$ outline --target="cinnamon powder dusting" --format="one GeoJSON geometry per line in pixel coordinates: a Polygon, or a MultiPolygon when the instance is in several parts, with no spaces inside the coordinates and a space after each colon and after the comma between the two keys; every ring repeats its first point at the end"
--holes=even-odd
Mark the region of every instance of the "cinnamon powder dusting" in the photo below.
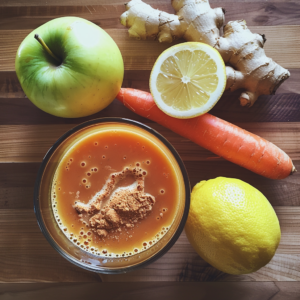
{"type": "Polygon", "coordinates": [[[77,212],[79,217],[82,218],[82,214],[85,213],[89,216],[89,225],[92,231],[97,234],[102,238],[106,238],[111,231],[122,231],[122,227],[128,229],[134,227],[137,222],[145,218],[150,213],[155,202],[155,197],[144,192],[144,181],[146,172],[140,168],[130,168],[126,167],[120,172],[111,174],[102,190],[91,199],[87,205],[77,200],[75,203],[74,207],[77,212]],[[125,188],[119,188],[112,194],[113,191],[116,187],[117,183],[129,175],[135,176],[135,184],[132,185],[125,188]],[[111,196],[107,204],[102,207],[102,201],[111,196]]]}

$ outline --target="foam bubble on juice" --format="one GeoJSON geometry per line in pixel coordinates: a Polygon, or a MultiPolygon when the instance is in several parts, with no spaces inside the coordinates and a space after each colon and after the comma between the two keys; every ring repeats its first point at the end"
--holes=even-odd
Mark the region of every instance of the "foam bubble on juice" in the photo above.
{"type": "MultiPolygon", "coordinates": [[[[92,237],[93,233],[89,230],[85,231],[83,226],[77,235],[68,228],[63,222],[58,212],[57,207],[57,200],[56,187],[59,191],[61,189],[57,187],[57,181],[54,179],[52,187],[52,209],[57,223],[60,228],[66,237],[75,245],[85,251],[97,256],[102,256],[115,258],[122,257],[129,257],[140,253],[147,250],[153,246],[162,239],[164,235],[168,232],[169,227],[162,227],[161,231],[151,238],[145,241],[141,244],[140,248],[136,247],[131,251],[120,253],[111,253],[105,249],[101,250],[96,247],[92,244],[92,237]]],[[[129,187],[118,187],[114,193],[120,190],[128,188],[129,187]]],[[[81,182],[86,183],[87,179],[83,178],[81,182]]],[[[130,186],[131,188],[136,185],[136,181],[130,186]]],[[[162,211],[166,212],[168,210],[163,207],[162,211]]],[[[137,163],[136,166],[140,166],[140,163],[137,163]]],[[[86,227],[90,226],[87,223],[86,227]]],[[[130,234],[129,238],[133,236],[130,234]]],[[[95,195],[96,197],[100,192],[95,195]]]]}
{"type": "MultiPolygon", "coordinates": [[[[98,236],[91,232],[92,228],[88,228],[89,224],[83,221],[83,227],[78,231],[73,229],[73,225],[68,224],[64,224],[63,218],[61,218],[57,207],[57,201],[59,201],[63,191],[59,182],[53,179],[52,194],[52,208],[57,224],[66,237],[75,245],[81,249],[94,255],[116,258],[121,257],[129,257],[138,254],[151,248],[159,241],[161,240],[168,231],[170,226],[165,226],[165,223],[161,222],[164,224],[156,235],[149,238],[134,247],[130,251],[119,253],[114,253],[110,252],[108,242],[107,246],[99,240],[95,242],[98,238],[98,236]],[[59,196],[57,191],[61,191],[59,196]]],[[[92,151],[88,157],[93,159],[88,160],[86,157],[77,158],[74,154],[73,158],[68,158],[65,162],[66,171],[72,172],[72,163],[77,167],[82,167],[83,176],[79,178],[79,182],[82,188],[90,188],[90,181],[94,182],[96,174],[101,167],[101,172],[97,173],[102,174],[102,168],[106,168],[105,163],[111,159],[110,152],[114,147],[101,144],[93,139],[90,144],[93,146],[100,146],[97,149],[101,151],[98,157],[100,160],[96,162],[96,166],[99,163],[98,167],[93,165],[93,160],[95,156],[92,151]],[[109,147],[112,148],[106,151],[109,147]]],[[[133,168],[142,171],[141,176],[146,176],[148,171],[151,176],[150,169],[146,171],[139,168],[141,165],[146,166],[151,164],[151,159],[144,158],[140,158],[140,162],[132,163],[133,168]]],[[[127,236],[129,240],[132,238],[133,230],[129,229],[126,234],[125,229],[120,233],[114,233],[110,234],[110,240],[115,240],[117,235],[123,233],[122,237],[127,236]]],[[[147,145],[142,142],[137,144],[139,149],[146,153],[149,148],[147,145]]],[[[120,159],[127,161],[128,157],[131,164],[129,153],[120,153],[120,159]]],[[[158,215],[160,221],[168,210],[164,208],[162,208],[158,215]]],[[[74,190],[74,200],[80,201],[79,191],[74,190]]],[[[157,194],[160,196],[165,193],[165,190],[158,187],[157,194]]],[[[125,187],[119,187],[114,192],[129,188],[129,186],[125,187]]],[[[132,183],[131,188],[135,187],[136,183],[132,183]]],[[[116,171],[110,167],[109,168],[110,171],[116,171]]],[[[155,221],[155,219],[157,212],[153,216],[155,221]]],[[[59,168],[55,171],[58,173],[59,168]]],[[[169,175],[165,174],[166,178],[169,175]]],[[[96,197],[99,192],[93,197],[96,197]]]]}

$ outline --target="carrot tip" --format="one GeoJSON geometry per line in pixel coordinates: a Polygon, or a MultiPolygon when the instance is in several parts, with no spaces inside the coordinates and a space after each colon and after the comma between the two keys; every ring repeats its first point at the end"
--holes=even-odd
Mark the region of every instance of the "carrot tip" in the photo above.
{"type": "Polygon", "coordinates": [[[292,167],[291,174],[289,175],[293,175],[293,173],[297,172],[297,170],[293,164],[292,167]]]}

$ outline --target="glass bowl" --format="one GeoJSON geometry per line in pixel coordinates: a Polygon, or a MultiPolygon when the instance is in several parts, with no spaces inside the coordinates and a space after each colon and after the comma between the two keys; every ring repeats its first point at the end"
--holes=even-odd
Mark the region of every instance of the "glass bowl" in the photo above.
{"type": "Polygon", "coordinates": [[[171,144],[161,135],[151,128],[139,122],[122,118],[102,118],[89,121],[81,124],[70,130],[57,140],[47,153],[44,158],[38,172],[34,190],[34,208],[38,224],[42,232],[52,247],[65,258],[74,264],[80,267],[94,272],[106,274],[114,274],[123,273],[143,267],[153,262],[167,252],[173,245],[180,235],[184,227],[188,214],[190,203],[190,186],[188,176],[182,160],[171,144]],[[180,182],[179,191],[179,201],[177,210],[174,220],[166,234],[156,243],[148,249],[128,257],[108,257],[104,255],[96,255],[83,250],[68,239],[62,231],[56,221],[53,213],[51,199],[51,191],[54,175],[57,167],[60,161],[68,150],[77,142],[86,136],[103,129],[106,126],[112,126],[118,128],[123,125],[131,130],[140,132],[163,150],[175,169],[177,178],[180,182]]]}

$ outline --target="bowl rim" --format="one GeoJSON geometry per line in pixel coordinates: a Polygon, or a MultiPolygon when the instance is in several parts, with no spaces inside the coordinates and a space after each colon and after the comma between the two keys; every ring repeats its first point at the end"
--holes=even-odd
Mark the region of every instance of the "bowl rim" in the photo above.
{"type": "Polygon", "coordinates": [[[37,220],[38,225],[44,236],[51,246],[61,255],[70,262],[83,269],[94,272],[104,274],[119,274],[124,273],[145,267],[164,255],[175,243],[181,234],[184,228],[188,215],[190,204],[190,199],[191,191],[189,179],[185,166],[179,154],[178,153],[168,140],[155,130],[152,128],[138,121],[120,117],[104,117],[87,121],[76,126],[66,132],[54,143],[46,153],[39,168],[34,187],[34,197],[33,202],[34,206],[34,210],[37,220]],[[171,238],[162,249],[148,259],[140,263],[130,266],[117,269],[112,268],[108,269],[104,267],[102,268],[94,268],[86,264],[82,264],[60,248],[60,247],[50,235],[44,222],[40,208],[39,200],[40,186],[43,175],[49,160],[61,144],[69,137],[76,132],[91,125],[103,123],[111,123],[113,122],[134,125],[147,131],[159,139],[170,151],[176,160],[178,164],[183,177],[183,180],[185,188],[185,203],[182,218],[177,229],[171,238]]]}

